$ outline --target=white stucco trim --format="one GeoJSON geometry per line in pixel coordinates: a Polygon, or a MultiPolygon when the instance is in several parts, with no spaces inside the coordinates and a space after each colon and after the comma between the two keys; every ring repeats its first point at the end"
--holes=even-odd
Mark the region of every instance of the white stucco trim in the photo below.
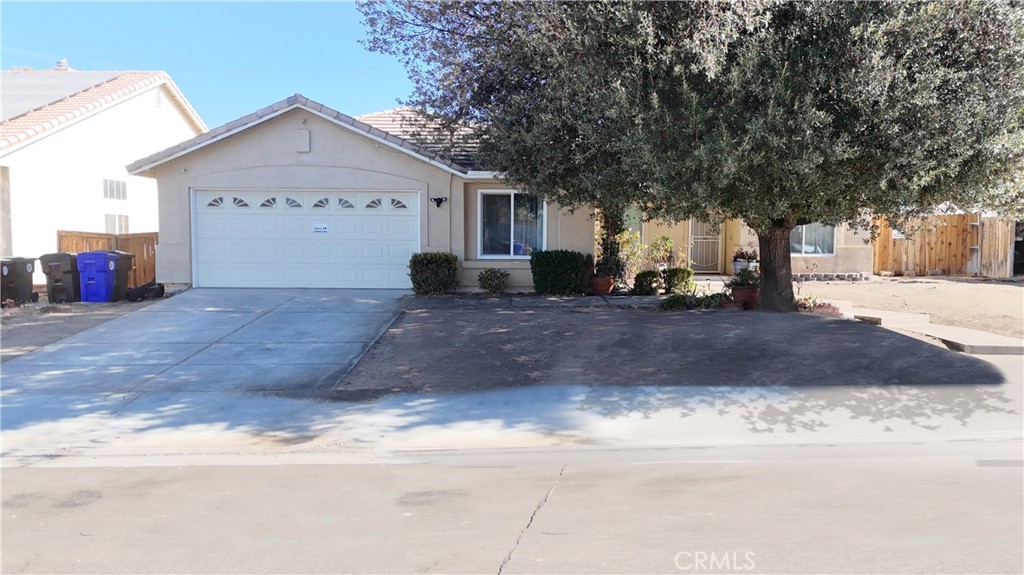
{"type": "Polygon", "coordinates": [[[189,255],[191,282],[192,287],[201,287],[199,282],[196,256],[197,244],[196,213],[196,188],[189,187],[189,255]]]}
{"type": "Polygon", "coordinates": [[[501,172],[491,171],[470,170],[470,171],[462,177],[468,180],[495,180],[501,178],[501,172]]]}

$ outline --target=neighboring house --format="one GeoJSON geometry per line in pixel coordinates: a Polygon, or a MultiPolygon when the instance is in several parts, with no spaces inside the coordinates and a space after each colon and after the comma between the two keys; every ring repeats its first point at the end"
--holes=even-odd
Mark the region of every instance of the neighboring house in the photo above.
{"type": "MultiPolygon", "coordinates": [[[[586,210],[568,211],[518,192],[474,164],[471,146],[446,155],[417,137],[407,121],[410,111],[401,109],[353,118],[298,94],[129,165],[129,173],[158,180],[161,241],[157,247],[157,281],[176,287],[364,287],[409,288],[408,257],[418,251],[451,251],[459,257],[461,285],[475,288],[479,271],[491,267],[509,270],[511,290],[532,289],[528,255],[535,249],[563,249],[593,253],[595,240],[593,214],[586,210]]],[[[739,222],[728,222],[717,231],[686,223],[673,226],[635,222],[645,242],[666,234],[692,259],[697,270],[719,274],[731,269],[732,252],[748,240],[739,222]]],[[[858,271],[870,271],[871,251],[847,253],[847,232],[832,232],[832,242],[816,239],[828,234],[810,232],[801,243],[802,259],[814,259],[822,267],[839,267],[841,259],[853,259],[858,271]]]]}
{"type": "MultiPolygon", "coordinates": [[[[155,183],[151,179],[128,175],[125,166],[128,162],[206,131],[205,125],[166,73],[157,71],[75,71],[61,64],[54,71],[15,70],[2,72],[2,121],[0,125],[0,180],[2,184],[2,234],[0,248],[3,256],[35,257],[58,251],[57,230],[119,234],[158,231],[158,207],[155,183]]],[[[37,272],[34,283],[45,283],[45,276],[37,272]]]]}

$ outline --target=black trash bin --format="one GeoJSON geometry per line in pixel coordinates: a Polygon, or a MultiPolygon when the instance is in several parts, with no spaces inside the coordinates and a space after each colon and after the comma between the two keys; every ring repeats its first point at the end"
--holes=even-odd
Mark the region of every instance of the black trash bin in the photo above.
{"type": "Polygon", "coordinates": [[[9,300],[13,300],[15,304],[19,304],[38,301],[38,293],[32,291],[33,283],[33,273],[35,269],[35,258],[12,257],[0,261],[0,298],[5,304],[9,300]]]}
{"type": "Polygon", "coordinates": [[[116,257],[115,278],[113,296],[112,301],[126,300],[127,296],[129,272],[133,269],[134,255],[130,253],[116,250],[108,250],[107,253],[116,257]]]}
{"type": "Polygon", "coordinates": [[[47,295],[49,303],[59,303],[76,302],[81,300],[81,288],[79,271],[77,265],[77,258],[75,254],[61,253],[41,255],[39,259],[41,270],[47,277],[47,295]]]}

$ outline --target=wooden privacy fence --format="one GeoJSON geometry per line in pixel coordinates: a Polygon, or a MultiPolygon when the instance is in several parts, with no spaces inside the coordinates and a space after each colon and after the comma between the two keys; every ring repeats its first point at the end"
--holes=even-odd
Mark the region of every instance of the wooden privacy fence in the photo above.
{"type": "Polygon", "coordinates": [[[892,272],[897,275],[977,275],[996,278],[1012,277],[1014,236],[1014,221],[995,217],[982,217],[976,214],[934,216],[915,223],[922,228],[906,239],[891,229],[885,221],[881,222],[879,235],[874,242],[873,273],[892,272]]]}
{"type": "Polygon", "coordinates": [[[158,233],[110,234],[67,231],[58,231],[58,251],[68,253],[77,253],[91,251],[117,250],[134,254],[133,269],[129,272],[128,281],[128,287],[132,288],[155,280],[155,248],[158,241],[158,233]]]}

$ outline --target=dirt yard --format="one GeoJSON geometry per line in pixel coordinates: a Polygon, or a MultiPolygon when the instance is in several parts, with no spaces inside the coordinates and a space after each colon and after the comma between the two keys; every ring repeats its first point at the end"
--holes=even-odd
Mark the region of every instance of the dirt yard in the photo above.
{"type": "Polygon", "coordinates": [[[1024,278],[1003,281],[968,278],[884,278],[876,277],[867,282],[809,282],[794,285],[802,296],[813,295],[821,298],[852,301],[855,306],[883,310],[928,313],[932,323],[973,329],[1016,338],[1024,338],[1024,278]]]}
{"type": "Polygon", "coordinates": [[[44,297],[40,302],[2,309],[0,317],[0,346],[4,362],[73,335],[154,303],[150,301],[144,302],[82,303],[48,304],[44,297]]]}

